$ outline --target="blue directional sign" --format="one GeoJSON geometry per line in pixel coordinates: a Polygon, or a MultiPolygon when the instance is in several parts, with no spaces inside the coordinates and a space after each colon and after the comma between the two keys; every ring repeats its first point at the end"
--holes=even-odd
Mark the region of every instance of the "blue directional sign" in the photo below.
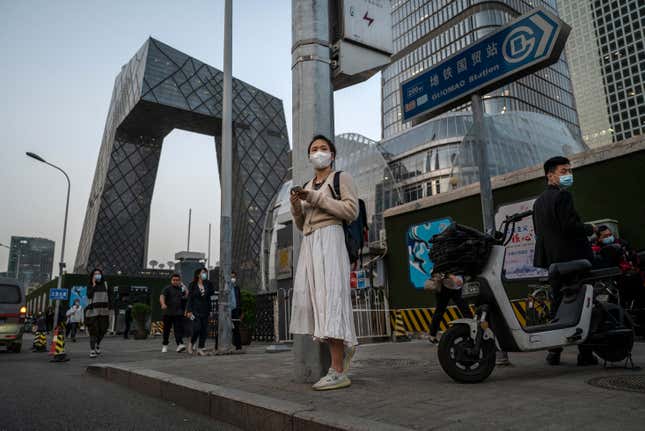
{"type": "Polygon", "coordinates": [[[51,288],[49,292],[49,299],[54,300],[67,300],[68,298],[68,290],[64,288],[59,289],[57,288],[51,288]]]}
{"type": "Polygon", "coordinates": [[[419,116],[432,117],[466,102],[472,94],[484,94],[558,61],[571,28],[552,13],[542,8],[537,8],[520,17],[428,70],[404,82],[401,89],[402,99],[402,117],[405,122],[419,116]]]}

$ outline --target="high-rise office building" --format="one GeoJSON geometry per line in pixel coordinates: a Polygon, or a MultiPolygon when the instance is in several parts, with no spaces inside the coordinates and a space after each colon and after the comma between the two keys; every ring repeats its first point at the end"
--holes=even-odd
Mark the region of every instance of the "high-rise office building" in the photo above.
{"type": "Polygon", "coordinates": [[[40,284],[51,280],[52,276],[55,242],[48,239],[17,236],[12,236],[11,239],[7,273],[8,277],[18,279],[27,287],[40,284]]]}
{"type": "MultiPolygon", "coordinates": [[[[392,7],[394,50],[393,61],[382,73],[382,138],[387,139],[411,127],[412,123],[403,123],[401,116],[401,83],[437,64],[449,56],[471,44],[513,19],[537,6],[542,6],[557,14],[556,0],[502,0],[493,2],[481,0],[393,0],[392,7]]],[[[580,136],[578,118],[566,61],[563,55],[557,63],[485,95],[483,99],[486,112],[492,114],[510,111],[529,111],[549,115],[564,122],[576,138],[580,136]]],[[[469,110],[468,104],[455,110],[469,110]]]]}
{"type": "Polygon", "coordinates": [[[583,139],[590,147],[623,140],[642,133],[645,129],[645,34],[643,30],[645,23],[645,2],[638,0],[611,1],[607,0],[558,0],[558,8],[562,19],[573,27],[566,48],[566,53],[571,70],[571,76],[579,113],[583,139]]]}
{"type": "MultiPolygon", "coordinates": [[[[215,137],[218,160],[221,156],[222,112],[223,72],[150,37],[131,60],[122,68],[116,79],[76,259],[75,271],[82,272],[98,267],[109,273],[135,274],[146,267],[151,203],[163,141],[172,130],[177,128],[215,137]]],[[[254,290],[259,283],[258,270],[263,221],[269,204],[288,176],[289,162],[289,146],[282,100],[237,79],[232,80],[233,143],[232,266],[238,274],[238,283],[245,288],[254,290]]],[[[216,169],[215,160],[203,160],[205,169],[216,169]]]]}

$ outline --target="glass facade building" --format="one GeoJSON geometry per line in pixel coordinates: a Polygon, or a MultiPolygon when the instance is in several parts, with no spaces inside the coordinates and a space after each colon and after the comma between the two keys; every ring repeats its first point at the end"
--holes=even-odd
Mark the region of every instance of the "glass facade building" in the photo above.
{"type": "Polygon", "coordinates": [[[472,125],[472,118],[469,112],[451,112],[406,130],[394,136],[383,140],[381,146],[389,162],[391,170],[397,183],[401,190],[402,202],[410,202],[421,198],[438,194],[449,190],[450,184],[450,178],[453,172],[454,161],[458,154],[462,142],[472,125]]]}
{"type": "MultiPolygon", "coordinates": [[[[512,112],[504,114],[486,114],[483,123],[483,132],[486,137],[489,165],[489,170],[491,177],[501,175],[528,167],[542,164],[551,157],[576,154],[588,149],[583,142],[573,137],[569,129],[560,121],[552,117],[531,112],[512,112]]],[[[453,163],[453,172],[450,181],[451,187],[460,187],[479,181],[478,161],[478,140],[475,136],[473,126],[464,138],[453,163]]]]}
{"type": "MultiPolygon", "coordinates": [[[[412,122],[404,123],[401,118],[401,101],[400,86],[402,82],[424,71],[503,25],[518,16],[538,6],[542,6],[556,13],[556,0],[502,0],[498,1],[470,0],[393,0],[392,5],[393,33],[395,53],[392,58],[392,63],[382,71],[382,138],[388,139],[413,126],[412,122]]],[[[580,136],[579,123],[567,63],[563,55],[557,63],[483,96],[485,113],[498,113],[512,111],[525,111],[542,113],[559,119],[568,126],[574,137],[580,136]]],[[[458,111],[470,109],[468,104],[454,109],[458,111]]]]}
{"type": "MultiPolygon", "coordinates": [[[[451,112],[406,130],[380,143],[404,202],[408,202],[442,193],[478,181],[478,174],[471,136],[473,127],[471,114],[466,112],[451,112]]],[[[484,126],[488,141],[489,167],[492,176],[498,175],[542,163],[548,158],[558,155],[578,153],[587,149],[583,142],[573,136],[569,128],[562,121],[543,114],[517,111],[497,114],[485,114],[484,126]]]]}
{"type": "Polygon", "coordinates": [[[624,140],[643,133],[645,129],[645,31],[645,2],[638,0],[611,1],[607,0],[558,0],[558,5],[562,18],[573,27],[566,50],[570,65],[574,91],[578,103],[583,140],[589,145],[594,146],[624,140]]]}
{"type": "Polygon", "coordinates": [[[51,280],[52,276],[55,246],[55,242],[48,239],[17,236],[12,236],[11,239],[8,265],[7,276],[11,278],[15,278],[22,282],[25,287],[29,287],[39,285],[51,280]]]}
{"type": "MultiPolygon", "coordinates": [[[[154,39],[150,38],[122,69],[116,79],[76,259],[75,272],[82,272],[97,266],[109,273],[136,274],[146,266],[150,206],[163,140],[175,127],[214,137],[219,161],[221,144],[222,72],[154,39]]],[[[233,84],[233,167],[232,265],[243,288],[254,289],[260,284],[259,269],[260,246],[264,217],[271,201],[288,176],[289,162],[289,146],[282,100],[234,78],[233,84]]]]}

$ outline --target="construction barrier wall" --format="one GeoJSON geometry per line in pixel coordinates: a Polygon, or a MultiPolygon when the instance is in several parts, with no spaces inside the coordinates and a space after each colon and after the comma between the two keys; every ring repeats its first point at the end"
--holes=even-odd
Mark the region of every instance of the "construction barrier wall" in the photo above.
{"type": "MultiPolygon", "coordinates": [[[[573,166],[575,182],[572,191],[576,208],[585,221],[612,219],[619,221],[620,237],[626,240],[637,250],[645,248],[645,200],[642,195],[645,182],[645,138],[638,137],[621,143],[606,146],[570,157],[573,166]]],[[[385,216],[388,252],[386,259],[392,329],[396,332],[396,323],[404,325],[407,332],[426,332],[431,320],[436,297],[433,293],[415,288],[410,281],[407,235],[409,226],[449,217],[457,223],[482,229],[481,205],[478,184],[473,184],[460,189],[412,202],[387,210],[385,216]]],[[[544,174],[541,165],[492,178],[495,207],[536,197],[542,192],[545,186],[544,174]]],[[[527,279],[522,281],[504,282],[517,313],[526,312],[526,294],[541,285],[537,279],[527,279]]],[[[458,310],[450,310],[450,318],[458,317],[458,310]]]]}

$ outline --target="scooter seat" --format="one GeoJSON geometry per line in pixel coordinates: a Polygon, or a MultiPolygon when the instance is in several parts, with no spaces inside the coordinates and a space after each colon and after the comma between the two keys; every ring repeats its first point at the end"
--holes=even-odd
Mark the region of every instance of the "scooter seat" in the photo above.
{"type": "Polygon", "coordinates": [[[588,272],[592,267],[592,263],[585,259],[580,259],[571,261],[552,264],[549,268],[549,279],[556,279],[567,276],[577,275],[581,275],[588,272]]]}

